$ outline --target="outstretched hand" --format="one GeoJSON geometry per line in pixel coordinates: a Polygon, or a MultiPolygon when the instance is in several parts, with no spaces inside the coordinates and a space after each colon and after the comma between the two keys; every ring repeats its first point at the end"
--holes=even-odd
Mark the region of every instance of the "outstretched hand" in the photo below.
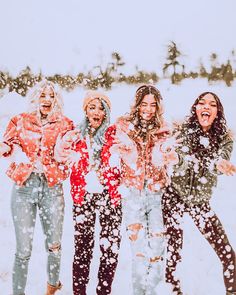
{"type": "Polygon", "coordinates": [[[169,151],[164,153],[163,155],[164,163],[167,165],[174,165],[178,164],[179,160],[178,154],[176,152],[173,148],[169,151]]]}
{"type": "Polygon", "coordinates": [[[63,136],[61,140],[61,145],[63,146],[61,146],[64,150],[68,150],[72,148],[73,143],[75,143],[80,137],[80,132],[76,129],[68,131],[64,136],[63,136]]]}
{"type": "Polygon", "coordinates": [[[163,143],[159,144],[158,143],[154,146],[152,156],[152,160],[153,164],[157,166],[168,165],[174,165],[178,163],[179,162],[179,158],[177,152],[176,154],[175,148],[182,142],[182,138],[177,139],[177,138],[180,133],[181,132],[177,132],[175,135],[165,139],[163,143]]]}
{"type": "MultiPolygon", "coordinates": [[[[80,136],[80,132],[79,131],[75,129],[76,130],[71,130],[66,133],[62,138],[58,137],[55,147],[54,152],[55,152],[54,155],[55,159],[59,162],[70,162],[73,160],[71,159],[72,153],[72,149],[73,143],[74,143],[78,140],[80,136]]],[[[75,158],[77,157],[72,157],[75,158]]]]}
{"type": "Polygon", "coordinates": [[[4,154],[9,152],[11,149],[8,145],[2,142],[0,142],[0,157],[4,155],[4,154]]]}
{"type": "Polygon", "coordinates": [[[113,142],[113,146],[110,149],[111,154],[118,154],[123,161],[129,166],[131,166],[136,163],[138,158],[138,154],[137,149],[134,143],[126,133],[120,129],[117,129],[116,135],[113,142]]]}
{"type": "Polygon", "coordinates": [[[110,151],[114,153],[115,152],[121,154],[125,154],[130,152],[134,149],[134,145],[135,146],[133,142],[125,132],[120,129],[117,128],[116,134],[114,139],[113,141],[113,145],[110,150],[110,151]]]}
{"type": "Polygon", "coordinates": [[[216,164],[216,169],[217,167],[218,171],[228,176],[230,176],[234,175],[235,172],[236,174],[236,166],[234,165],[229,161],[224,159],[220,159],[216,164]]]}
{"type": "Polygon", "coordinates": [[[179,136],[180,132],[176,132],[173,136],[169,137],[166,139],[165,140],[161,145],[161,150],[163,153],[167,153],[179,146],[179,144],[184,140],[181,138],[176,138],[179,136]]]}
{"type": "Polygon", "coordinates": [[[162,149],[162,145],[157,144],[153,147],[152,154],[152,163],[156,166],[170,165],[174,165],[178,163],[179,159],[178,155],[175,150],[173,146],[169,146],[164,150],[162,149]]]}

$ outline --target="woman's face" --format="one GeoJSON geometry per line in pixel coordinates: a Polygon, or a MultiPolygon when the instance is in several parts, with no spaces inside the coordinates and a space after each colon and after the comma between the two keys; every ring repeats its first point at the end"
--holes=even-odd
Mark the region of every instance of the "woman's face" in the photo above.
{"type": "Polygon", "coordinates": [[[157,104],[155,98],[153,94],[148,94],[146,95],[145,95],[139,107],[139,115],[143,120],[148,121],[155,117],[157,108],[157,104]]]}
{"type": "Polygon", "coordinates": [[[213,95],[209,93],[208,93],[199,100],[196,106],[196,114],[199,122],[203,130],[204,131],[208,131],[211,127],[217,115],[218,108],[217,107],[217,103],[213,95]]]}
{"type": "Polygon", "coordinates": [[[86,115],[89,121],[90,126],[95,129],[99,128],[101,125],[105,117],[105,111],[102,104],[100,99],[96,98],[89,103],[86,109],[86,115]]]}
{"type": "Polygon", "coordinates": [[[55,100],[55,96],[53,88],[48,85],[46,86],[45,86],[40,95],[39,100],[39,107],[41,115],[46,116],[50,113],[54,106],[55,100]]]}

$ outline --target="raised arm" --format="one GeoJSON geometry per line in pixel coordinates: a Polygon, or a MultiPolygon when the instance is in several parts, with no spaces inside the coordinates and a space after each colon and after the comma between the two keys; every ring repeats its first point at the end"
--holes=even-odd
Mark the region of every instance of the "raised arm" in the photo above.
{"type": "Polygon", "coordinates": [[[18,118],[16,117],[15,117],[11,119],[7,127],[4,135],[4,139],[2,143],[0,143],[0,156],[2,156],[6,157],[11,155],[14,149],[14,145],[16,144],[16,145],[20,146],[20,142],[17,129],[18,122],[18,118]]]}

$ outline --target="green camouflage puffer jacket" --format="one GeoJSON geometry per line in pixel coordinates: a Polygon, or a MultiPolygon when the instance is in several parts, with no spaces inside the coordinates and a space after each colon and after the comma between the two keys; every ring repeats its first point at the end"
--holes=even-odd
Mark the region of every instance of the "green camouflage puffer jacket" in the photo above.
{"type": "MultiPolygon", "coordinates": [[[[187,133],[183,128],[177,138],[183,140],[176,149],[179,156],[179,163],[174,166],[173,174],[171,178],[171,187],[177,195],[178,194],[183,201],[190,206],[204,203],[209,202],[212,195],[212,189],[216,186],[217,182],[217,177],[220,173],[216,168],[216,162],[221,158],[229,161],[233,147],[233,141],[230,135],[227,133],[222,139],[218,149],[214,152],[213,157],[208,157],[207,154],[204,158],[198,159],[195,155],[190,153],[190,145],[191,143],[188,136],[188,131],[187,133]]],[[[208,139],[204,136],[200,139],[203,145],[208,143],[208,139]]]]}

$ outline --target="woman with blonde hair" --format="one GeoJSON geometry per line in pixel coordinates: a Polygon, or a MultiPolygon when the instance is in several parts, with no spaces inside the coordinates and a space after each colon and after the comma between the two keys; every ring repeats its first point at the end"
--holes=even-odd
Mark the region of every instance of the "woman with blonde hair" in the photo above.
{"type": "Polygon", "coordinates": [[[73,122],[62,114],[62,102],[59,93],[56,91],[53,83],[44,80],[36,85],[30,96],[30,111],[14,116],[10,121],[4,135],[4,140],[0,145],[0,155],[6,157],[11,156],[16,149],[20,150],[21,154],[20,163],[12,162],[6,174],[14,181],[11,199],[11,206],[16,238],[16,249],[13,273],[13,295],[21,295],[25,294],[25,290],[28,271],[28,266],[32,250],[33,235],[35,224],[37,211],[38,209],[42,228],[46,238],[45,247],[48,254],[47,271],[48,274],[47,295],[53,294],[62,287],[59,278],[61,253],[61,241],[64,211],[64,200],[62,182],[68,175],[68,170],[66,166],[56,161],[54,157],[54,147],[58,136],[73,128],[73,122]]]}

